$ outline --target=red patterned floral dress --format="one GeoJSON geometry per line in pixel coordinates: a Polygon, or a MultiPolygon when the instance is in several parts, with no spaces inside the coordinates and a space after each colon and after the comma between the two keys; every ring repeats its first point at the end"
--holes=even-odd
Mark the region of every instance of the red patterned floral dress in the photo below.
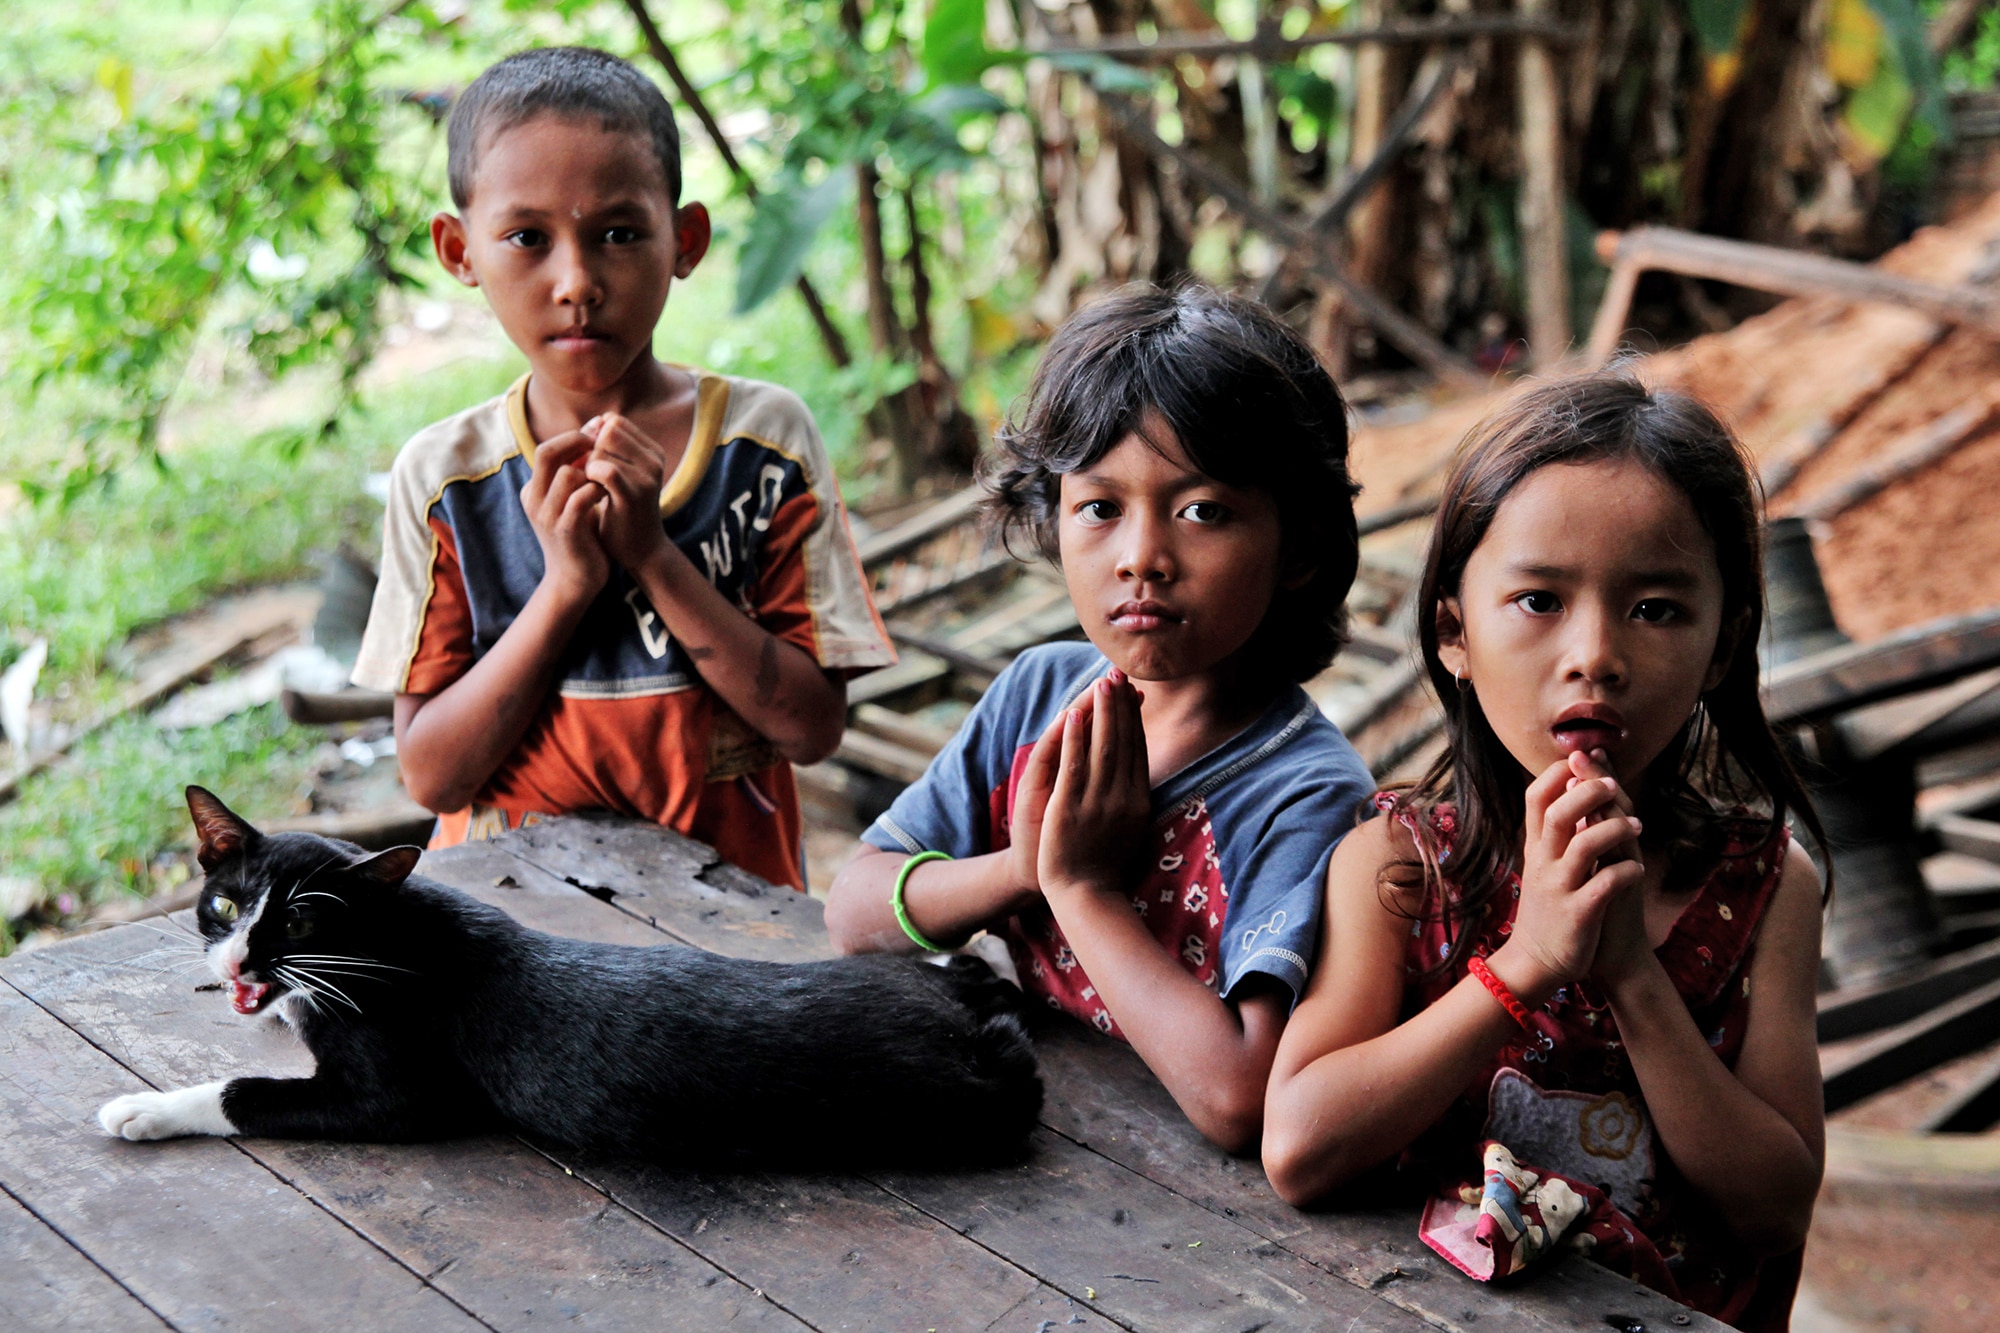
{"type": "MultiPolygon", "coordinates": [[[[1469,1083],[1466,1093],[1406,1156],[1406,1165],[1429,1169],[1442,1181],[1480,1181],[1482,1144],[1504,1143],[1521,1165],[1591,1186],[1591,1206],[1569,1242],[1593,1258],[1705,1313],[1745,1330],[1785,1330],[1799,1275],[1800,1251],[1760,1262],[1744,1254],[1721,1215],[1682,1178],[1654,1131],[1610,1005],[1585,982],[1563,988],[1469,1083]]],[[[1789,836],[1783,829],[1757,842],[1735,837],[1656,953],[1708,1043],[1732,1069],[1744,1042],[1751,1002],[1750,966],[1759,925],[1782,875],[1789,836]]],[[[1472,931],[1471,947],[1445,972],[1431,970],[1451,949],[1433,887],[1406,949],[1405,1017],[1439,999],[1465,976],[1468,957],[1489,957],[1510,935],[1520,893],[1518,875],[1472,931]]],[[[1393,793],[1383,793],[1375,805],[1435,848],[1448,875],[1456,821],[1449,807],[1429,812],[1422,829],[1393,793]]]]}

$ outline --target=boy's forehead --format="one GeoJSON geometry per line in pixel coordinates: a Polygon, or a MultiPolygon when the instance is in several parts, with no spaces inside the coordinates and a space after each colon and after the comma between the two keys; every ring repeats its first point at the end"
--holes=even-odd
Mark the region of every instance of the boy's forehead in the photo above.
{"type": "Polygon", "coordinates": [[[626,201],[659,203],[668,191],[666,173],[650,137],[642,128],[607,125],[595,116],[542,112],[514,120],[497,119],[480,129],[473,164],[469,204],[488,208],[558,208],[567,213],[587,202],[576,197],[580,186],[592,197],[587,204],[597,206],[626,201]]]}

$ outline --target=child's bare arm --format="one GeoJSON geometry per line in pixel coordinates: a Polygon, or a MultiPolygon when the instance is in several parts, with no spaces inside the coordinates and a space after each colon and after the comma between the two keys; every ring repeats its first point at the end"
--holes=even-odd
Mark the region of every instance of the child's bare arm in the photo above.
{"type": "Polygon", "coordinates": [[[1645,938],[1640,916],[1637,942],[1630,942],[1631,920],[1609,920],[1596,974],[1607,991],[1657,1133],[1681,1174],[1716,1205],[1741,1243],[1760,1255],[1788,1253],[1804,1243],[1824,1164],[1824,1117],[1815,1028],[1821,909],[1818,875],[1806,854],[1794,843],[1775,895],[1759,928],[1755,955],[1746,976],[1751,1000],[1746,1038],[1733,1072],[1716,1057],[1645,938]]]}
{"type": "MultiPolygon", "coordinates": [[[[945,948],[956,947],[977,930],[992,928],[1040,899],[1038,860],[1040,832],[1062,740],[1063,717],[1059,716],[1037,741],[1022,774],[1008,848],[981,856],[927,862],[914,868],[905,883],[904,909],[919,933],[945,948]]],[[[908,856],[864,846],[840,872],[829,892],[825,921],[836,948],[843,953],[915,951],[916,946],[895,918],[892,901],[895,880],[908,856]]]]}
{"type": "MultiPolygon", "coordinates": [[[[1276,1191],[1295,1205],[1310,1202],[1398,1152],[1448,1109],[1477,1071],[1516,1031],[1514,1021],[1477,979],[1467,976],[1437,1001],[1399,1025],[1411,902],[1392,911],[1380,874],[1390,862],[1415,858],[1408,834],[1388,820],[1366,823],[1340,843],[1330,863],[1320,962],[1280,1046],[1267,1095],[1263,1163],[1276,1191]]],[[[1509,942],[1487,960],[1494,974],[1528,1007],[1543,1005],[1557,987],[1587,972],[1607,897],[1640,873],[1631,861],[1594,869],[1602,857],[1633,836],[1633,824],[1618,816],[1575,832],[1578,820],[1612,803],[1613,792],[1600,780],[1564,790],[1569,770],[1557,764],[1528,789],[1528,842],[1520,910],[1509,942]]]]}
{"type": "Polygon", "coordinates": [[[547,440],[536,451],[534,471],[521,499],[543,551],[545,574],[520,614],[486,654],[448,687],[434,695],[400,694],[395,703],[395,731],[402,778],[411,797],[426,808],[443,813],[464,808],[516,746],[542,708],[573,633],[608,575],[609,562],[598,539],[596,508],[606,499],[602,488],[585,477],[581,466],[593,443],[579,431],[547,440]]]}
{"type": "Polygon", "coordinates": [[[1386,863],[1409,855],[1408,836],[1390,820],[1366,822],[1343,840],[1330,861],[1318,962],[1277,1052],[1267,1095],[1262,1160],[1278,1194],[1296,1206],[1309,1203],[1400,1150],[1443,1113],[1464,1089],[1474,1070],[1510,1037],[1514,1022],[1476,982],[1468,980],[1399,1027],[1409,921],[1384,905],[1380,872],[1386,863]]]}
{"type": "MultiPolygon", "coordinates": [[[[917,931],[942,948],[955,948],[978,930],[994,927],[1040,897],[1032,880],[1021,884],[1009,850],[963,859],[930,861],[913,869],[905,885],[904,907],[917,931]]],[[[885,851],[864,845],[839,873],[828,893],[825,922],[835,948],[842,954],[915,951],[917,947],[895,918],[891,901],[895,879],[909,857],[907,853],[885,851]]]]}
{"type": "Polygon", "coordinates": [[[662,449],[621,415],[601,417],[594,427],[595,447],[585,473],[608,493],[601,530],[606,549],[636,580],[665,628],[682,645],[706,684],[748,724],[795,764],[823,760],[837,748],[845,723],[845,683],[828,675],[806,651],[769,633],[724,597],[665,535],[659,516],[659,497],[665,474],[662,449]]]}
{"type": "Polygon", "coordinates": [[[1267,989],[1227,1002],[1185,970],[1145,928],[1116,881],[1083,881],[1049,888],[1050,904],[1076,957],[1131,1044],[1203,1136],[1230,1153],[1254,1151],[1263,1125],[1265,1088],[1286,1020],[1287,996],[1267,989]]]}
{"type": "Polygon", "coordinates": [[[1203,1136],[1229,1152],[1254,1148],[1262,1127],[1264,1089],[1287,1013],[1283,996],[1267,991],[1226,1002],[1182,967],[1146,929],[1125,892],[1131,850],[1151,822],[1150,786],[1140,697],[1131,682],[1116,672],[1093,686],[1083,705],[1066,711],[1052,729],[1061,728],[1052,789],[1034,793],[1025,773],[1016,807],[1037,814],[1037,872],[1042,891],[1078,962],[1127,1038],[1203,1136]]]}

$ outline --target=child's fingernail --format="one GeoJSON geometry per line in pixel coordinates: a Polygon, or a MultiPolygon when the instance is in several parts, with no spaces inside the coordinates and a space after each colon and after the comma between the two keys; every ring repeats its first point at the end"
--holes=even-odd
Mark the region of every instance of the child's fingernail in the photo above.
{"type": "Polygon", "coordinates": [[[1608,753],[1602,748],[1595,748],[1590,751],[1591,757],[1600,762],[1608,762],[1608,753]]]}
{"type": "Polygon", "coordinates": [[[1616,780],[1609,777],[1602,779],[1605,784],[1607,791],[1614,793],[1619,789],[1616,780]]]}
{"type": "Polygon", "coordinates": [[[1635,816],[1628,818],[1634,832],[1637,833],[1643,831],[1643,825],[1640,819],[1635,816]]]}
{"type": "Polygon", "coordinates": [[[1572,777],[1566,780],[1565,787],[1565,791],[1573,790],[1579,781],[1576,777],[1572,777]]]}

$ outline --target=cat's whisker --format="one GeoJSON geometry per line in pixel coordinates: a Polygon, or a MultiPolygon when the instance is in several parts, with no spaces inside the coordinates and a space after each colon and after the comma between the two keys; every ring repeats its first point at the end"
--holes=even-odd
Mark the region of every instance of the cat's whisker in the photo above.
{"type": "Polygon", "coordinates": [[[328,963],[337,963],[355,966],[416,974],[412,969],[384,963],[371,959],[356,956],[336,955],[320,955],[291,953],[286,955],[288,961],[293,962],[317,964],[328,963]]]}
{"type": "Polygon", "coordinates": [[[345,1004],[357,1014],[362,1012],[359,1005],[336,984],[315,970],[287,966],[283,971],[294,976],[310,979],[308,984],[345,1004]]]}
{"type": "Polygon", "coordinates": [[[296,902],[314,898],[324,898],[339,903],[343,901],[339,896],[328,891],[310,890],[302,893],[296,891],[290,895],[289,901],[296,902]]]}
{"type": "MultiPolygon", "coordinates": [[[[174,923],[174,929],[168,929],[150,921],[141,920],[124,923],[125,925],[145,929],[197,948],[205,947],[206,942],[199,932],[179,923],[174,923]]],[[[173,918],[166,918],[171,922],[173,918]]]]}
{"type": "MultiPolygon", "coordinates": [[[[380,983],[386,981],[383,977],[373,974],[354,972],[332,967],[317,967],[310,970],[309,975],[322,980],[332,976],[338,976],[380,983]]],[[[331,985],[331,980],[324,983],[331,985]]]]}
{"type": "Polygon", "coordinates": [[[288,967],[273,968],[273,975],[293,986],[297,990],[309,996],[335,999],[346,1005],[358,1015],[362,1012],[359,1006],[333,983],[288,967]]]}
{"type": "Polygon", "coordinates": [[[205,951],[192,945],[177,941],[155,946],[141,952],[127,957],[124,961],[128,962],[167,956],[187,957],[191,956],[200,957],[205,951]]]}
{"type": "Polygon", "coordinates": [[[314,1012],[323,1013],[325,1009],[313,991],[303,984],[297,978],[284,976],[285,969],[274,969],[272,974],[291,988],[291,994],[296,995],[300,1002],[314,1012]]]}
{"type": "Polygon", "coordinates": [[[287,900],[295,900],[300,890],[321,872],[343,858],[337,854],[323,862],[312,871],[295,883],[287,900]]]}

